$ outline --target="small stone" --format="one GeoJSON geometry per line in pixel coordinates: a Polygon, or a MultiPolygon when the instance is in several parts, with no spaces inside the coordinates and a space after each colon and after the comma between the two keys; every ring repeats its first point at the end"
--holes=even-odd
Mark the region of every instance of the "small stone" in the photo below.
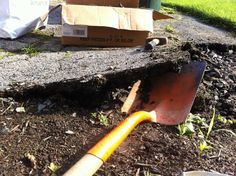
{"type": "Polygon", "coordinates": [[[145,150],[146,148],[143,144],[140,148],[141,150],[145,150]]]}
{"type": "Polygon", "coordinates": [[[103,75],[99,74],[97,74],[96,77],[100,79],[103,78],[103,75]]]}
{"type": "Polygon", "coordinates": [[[69,135],[71,135],[75,134],[73,131],[69,130],[68,129],[65,133],[69,135]]]}
{"type": "Polygon", "coordinates": [[[214,98],[216,101],[219,100],[219,97],[216,95],[215,94],[214,98]]]}
{"type": "Polygon", "coordinates": [[[46,108],[50,108],[54,105],[51,101],[51,100],[48,99],[42,103],[39,103],[37,109],[38,109],[38,113],[41,113],[39,112],[44,111],[48,109],[46,108]]]}
{"type": "Polygon", "coordinates": [[[71,116],[75,118],[76,116],[77,118],[77,113],[75,111],[71,116]]]}
{"type": "Polygon", "coordinates": [[[37,110],[38,108],[38,113],[39,113],[44,109],[46,108],[46,105],[39,103],[41,104],[38,104],[37,110]]]}
{"type": "Polygon", "coordinates": [[[212,58],[217,58],[219,56],[217,54],[213,54],[212,58]]]}
{"type": "Polygon", "coordinates": [[[25,113],[26,112],[24,107],[17,107],[16,110],[16,112],[21,113],[25,113]]]}
{"type": "Polygon", "coordinates": [[[216,83],[215,86],[220,89],[224,87],[224,84],[220,83],[216,83]]]}
{"type": "Polygon", "coordinates": [[[203,83],[208,86],[211,87],[212,86],[212,82],[210,81],[203,80],[203,83]]]}
{"type": "Polygon", "coordinates": [[[230,55],[233,54],[234,51],[233,50],[229,50],[229,53],[230,55]]]}
{"type": "Polygon", "coordinates": [[[10,129],[5,125],[2,127],[0,127],[0,134],[6,134],[10,132],[10,129]]]}

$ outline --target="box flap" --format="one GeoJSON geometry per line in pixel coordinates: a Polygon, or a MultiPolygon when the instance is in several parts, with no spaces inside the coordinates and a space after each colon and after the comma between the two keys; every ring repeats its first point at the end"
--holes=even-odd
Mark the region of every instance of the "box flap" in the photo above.
{"type": "Polygon", "coordinates": [[[153,20],[157,20],[166,19],[173,19],[173,17],[166,15],[154,10],[153,13],[153,20]]]}
{"type": "MultiPolygon", "coordinates": [[[[96,6],[78,5],[74,5],[64,4],[62,8],[62,20],[63,24],[75,25],[92,26],[108,27],[113,28],[127,30],[145,31],[149,31],[152,32],[153,30],[153,10],[147,9],[125,8],[114,7],[96,6]]],[[[161,16],[159,15],[159,17],[163,17],[161,16]]]]}
{"type": "Polygon", "coordinates": [[[135,8],[139,7],[139,0],[66,0],[66,3],[69,4],[86,5],[90,5],[103,6],[107,6],[122,7],[120,6],[125,7],[131,7],[135,8]]]}

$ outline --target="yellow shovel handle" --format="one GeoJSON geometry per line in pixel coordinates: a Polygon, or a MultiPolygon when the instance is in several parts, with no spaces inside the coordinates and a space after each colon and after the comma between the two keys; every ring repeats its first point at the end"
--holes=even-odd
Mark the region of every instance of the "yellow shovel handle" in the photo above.
{"type": "Polygon", "coordinates": [[[129,134],[140,122],[145,121],[151,121],[151,117],[150,113],[144,111],[140,111],[132,114],[127,118],[123,121],[109,133],[104,137],[94,146],[90,149],[84,157],[80,160],[69,170],[63,175],[66,176],[71,176],[75,175],[79,176],[83,172],[82,176],[92,176],[110,156],[116,149],[126,138],[129,134]]]}
{"type": "Polygon", "coordinates": [[[151,120],[150,114],[149,113],[144,111],[140,111],[132,114],[127,118],[123,121],[109,133],[104,137],[93,147],[88,151],[88,153],[96,156],[101,159],[105,162],[116,149],[126,138],[133,129],[141,122],[145,120],[151,120]]]}

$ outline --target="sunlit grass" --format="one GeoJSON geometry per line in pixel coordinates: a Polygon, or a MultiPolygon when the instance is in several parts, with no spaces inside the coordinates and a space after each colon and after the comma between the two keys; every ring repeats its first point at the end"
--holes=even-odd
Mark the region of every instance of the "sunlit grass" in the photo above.
{"type": "Polygon", "coordinates": [[[167,6],[173,7],[188,13],[196,16],[207,22],[226,28],[227,28],[232,31],[236,31],[236,0],[199,0],[195,1],[185,0],[162,0],[162,5],[167,6]]]}

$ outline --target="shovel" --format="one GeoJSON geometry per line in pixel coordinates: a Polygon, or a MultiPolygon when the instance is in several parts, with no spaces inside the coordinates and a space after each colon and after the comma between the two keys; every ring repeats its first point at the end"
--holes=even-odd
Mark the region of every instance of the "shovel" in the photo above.
{"type": "Polygon", "coordinates": [[[186,118],[191,109],[196,93],[198,87],[202,78],[205,68],[205,62],[196,61],[182,66],[179,71],[172,72],[164,74],[161,76],[150,76],[149,83],[142,85],[142,81],[138,81],[133,87],[122,109],[126,113],[134,112],[103,138],[93,147],[73,166],[63,175],[66,176],[92,176],[102,165],[135,127],[141,122],[146,121],[169,125],[176,125],[185,121],[186,118]],[[142,111],[135,112],[135,111],[140,110],[142,111]]]}

